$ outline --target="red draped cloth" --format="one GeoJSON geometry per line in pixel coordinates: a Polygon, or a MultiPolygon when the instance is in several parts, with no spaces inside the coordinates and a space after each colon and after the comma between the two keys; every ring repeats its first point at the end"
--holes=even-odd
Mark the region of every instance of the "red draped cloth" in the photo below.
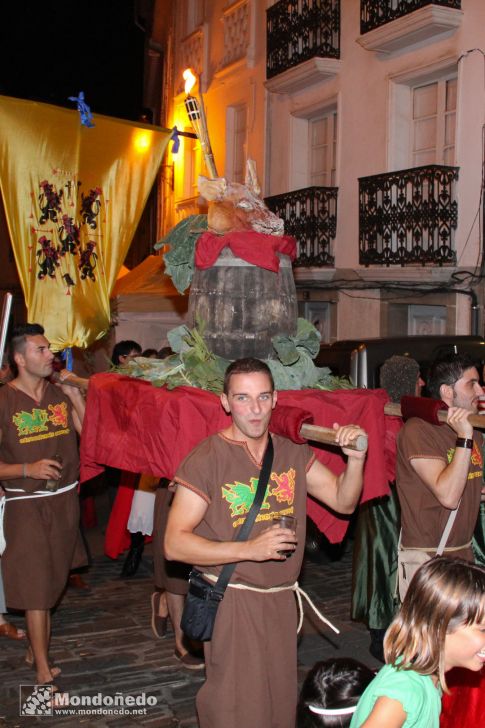
{"type": "MultiPolygon", "coordinates": [[[[227,427],[232,420],[225,413],[216,395],[197,388],[181,387],[171,390],[156,387],[145,381],[115,374],[101,373],[90,378],[81,443],[81,482],[86,481],[98,474],[108,465],[137,473],[148,473],[160,477],[172,478],[183,458],[203,439],[227,427]]],[[[369,435],[369,448],[365,466],[363,501],[389,494],[388,481],[393,480],[392,458],[386,457],[389,439],[386,435],[386,430],[399,428],[400,422],[394,418],[385,418],[383,408],[389,397],[384,390],[339,390],[332,392],[314,390],[278,391],[278,404],[292,406],[311,412],[315,424],[331,428],[334,422],[341,424],[359,423],[369,435]]],[[[332,543],[342,541],[347,529],[348,518],[339,516],[312,499],[307,500],[308,514],[332,543]]],[[[345,460],[337,448],[315,446],[314,450],[318,459],[338,475],[345,467],[345,460]]],[[[270,425],[270,430],[284,435],[288,433],[270,425]]]]}
{"type": "Polygon", "coordinates": [[[485,670],[483,669],[478,673],[463,669],[454,669],[447,674],[447,683],[451,693],[443,696],[442,706],[442,713],[440,719],[440,728],[459,728],[464,725],[470,728],[477,728],[485,724],[485,670]]]}
{"type": "Polygon", "coordinates": [[[278,236],[250,231],[233,231],[221,236],[211,232],[206,232],[201,235],[196,243],[195,256],[195,264],[198,269],[212,268],[224,247],[229,247],[235,256],[259,267],[275,272],[279,271],[279,259],[276,253],[286,254],[293,261],[296,256],[296,240],[290,236],[278,236]]]}

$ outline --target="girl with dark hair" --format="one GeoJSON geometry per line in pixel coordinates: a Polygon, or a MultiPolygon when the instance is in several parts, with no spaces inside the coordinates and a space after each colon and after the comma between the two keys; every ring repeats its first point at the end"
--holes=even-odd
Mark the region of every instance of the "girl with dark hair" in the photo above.
{"type": "Polygon", "coordinates": [[[440,557],[431,559],[418,570],[412,580],[400,610],[388,630],[384,641],[385,665],[365,691],[352,718],[351,728],[438,728],[441,708],[441,692],[448,691],[444,674],[453,668],[460,667],[479,672],[485,663],[485,568],[462,560],[440,557]]]}
{"type": "Polygon", "coordinates": [[[297,728],[341,728],[349,726],[358,701],[367,686],[374,677],[374,672],[364,665],[350,658],[338,658],[319,662],[315,664],[308,674],[303,684],[297,709],[297,728]]]}

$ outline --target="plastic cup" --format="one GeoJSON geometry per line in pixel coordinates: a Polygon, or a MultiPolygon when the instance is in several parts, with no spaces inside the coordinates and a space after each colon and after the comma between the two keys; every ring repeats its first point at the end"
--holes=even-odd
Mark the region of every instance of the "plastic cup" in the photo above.
{"type": "MultiPolygon", "coordinates": [[[[45,486],[46,490],[53,492],[57,491],[59,484],[59,480],[56,479],[47,479],[45,486]]],[[[63,461],[62,456],[56,454],[51,458],[59,463],[59,479],[61,478],[62,472],[63,461]]]]}
{"type": "MultiPolygon", "coordinates": [[[[291,529],[296,535],[297,522],[297,518],[293,516],[289,515],[276,515],[273,520],[280,528],[291,529]]],[[[282,550],[278,552],[281,555],[285,555],[288,559],[293,554],[293,550],[289,549],[290,550],[282,550]]]]}

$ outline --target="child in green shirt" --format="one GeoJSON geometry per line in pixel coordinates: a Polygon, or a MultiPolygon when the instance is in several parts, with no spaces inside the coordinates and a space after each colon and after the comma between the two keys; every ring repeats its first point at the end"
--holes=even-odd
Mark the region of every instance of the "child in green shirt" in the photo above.
{"type": "Polygon", "coordinates": [[[438,728],[441,708],[441,690],[447,691],[445,673],[456,666],[479,672],[485,663],[485,568],[462,560],[439,557],[426,562],[414,576],[401,608],[386,634],[384,645],[386,663],[362,695],[351,721],[352,728],[438,728]]]}

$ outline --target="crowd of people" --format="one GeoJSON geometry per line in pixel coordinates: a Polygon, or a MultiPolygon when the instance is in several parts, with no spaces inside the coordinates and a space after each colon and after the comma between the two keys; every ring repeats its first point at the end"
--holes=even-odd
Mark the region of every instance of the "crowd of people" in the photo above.
{"type": "MultiPolygon", "coordinates": [[[[309,446],[270,431],[271,416],[278,399],[269,367],[257,359],[238,359],[226,369],[221,405],[230,417],[229,427],[201,442],[180,464],[174,478],[146,487],[153,497],[139,501],[150,516],[131,518],[131,543],[121,576],[130,578],[140,565],[145,537],[153,534],[155,587],[152,597],[152,629],[160,639],[166,636],[168,619],[173,625],[174,656],[186,669],[205,669],[206,679],[195,700],[200,728],[283,728],[350,725],[355,727],[439,726],[442,694],[447,692],[447,673],[456,667],[478,672],[485,662],[485,568],[479,549],[473,549],[474,530],[485,528],[479,517],[483,486],[482,435],[468,422],[482,394],[479,372],[473,362],[454,353],[433,363],[426,382],[430,394],[447,405],[446,424],[439,424],[430,408],[423,407],[406,421],[396,440],[396,482],[389,496],[359,509],[354,550],[353,618],[365,620],[371,632],[371,652],[387,663],[377,674],[348,658],[317,663],[308,675],[298,698],[297,671],[297,582],[304,556],[307,494],[338,514],[354,514],[361,498],[366,451],[353,449],[354,440],[365,434],[358,424],[334,423],[335,439],[347,462],[339,476],[320,463],[309,446]],[[203,643],[203,654],[188,641],[180,627],[190,583],[202,584],[212,595],[231,564],[233,573],[219,602],[212,637],[203,643]],[[257,498],[257,484],[268,479],[258,508],[251,505],[257,498]],[[255,519],[245,540],[237,539],[243,523],[255,519]],[[242,496],[235,502],[233,484],[242,496]]],[[[41,326],[29,323],[14,330],[9,349],[12,377],[0,390],[0,481],[3,488],[1,550],[0,615],[8,609],[25,610],[27,635],[0,616],[0,636],[29,640],[25,659],[35,668],[37,684],[57,685],[60,670],[49,657],[50,612],[62,596],[70,571],[87,562],[79,529],[78,442],[84,415],[84,399],[80,389],[63,380],[51,383],[54,356],[41,326]]],[[[404,395],[419,395],[423,385],[418,364],[408,357],[392,357],[381,369],[381,383],[396,402],[404,395]]],[[[123,368],[134,356],[161,356],[167,352],[143,351],[136,342],[128,341],[116,345],[112,363],[123,368]]],[[[111,470],[108,479],[114,496],[121,473],[111,470]]]]}

